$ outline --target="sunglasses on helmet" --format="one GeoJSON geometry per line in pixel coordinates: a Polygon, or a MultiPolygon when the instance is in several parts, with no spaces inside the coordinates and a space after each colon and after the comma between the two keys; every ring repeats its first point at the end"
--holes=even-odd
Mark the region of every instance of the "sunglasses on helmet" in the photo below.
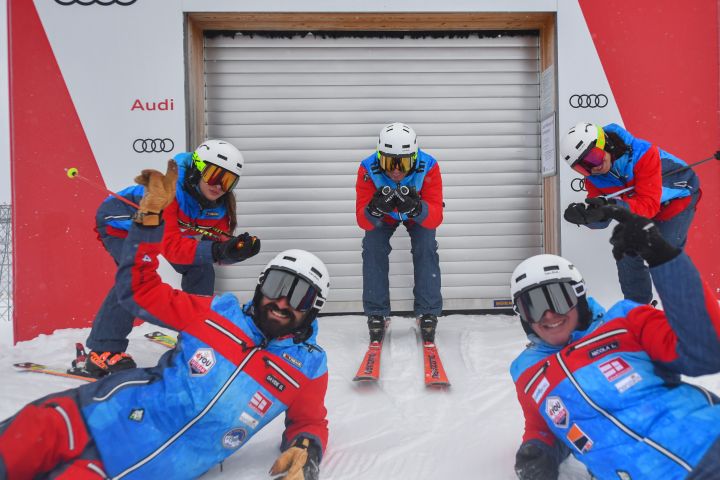
{"type": "Polygon", "coordinates": [[[417,155],[416,153],[405,155],[391,155],[377,151],[377,156],[379,163],[381,169],[386,172],[391,172],[397,169],[402,173],[407,173],[414,168],[417,155]]]}
{"type": "Polygon", "coordinates": [[[198,169],[201,175],[201,178],[209,185],[219,185],[225,193],[234,188],[239,180],[239,176],[219,166],[209,162],[203,161],[195,151],[192,156],[195,165],[198,169]]]}
{"type": "Polygon", "coordinates": [[[572,164],[571,168],[585,176],[588,176],[592,174],[592,169],[597,167],[603,164],[606,152],[604,151],[605,143],[605,136],[602,128],[597,127],[598,133],[597,140],[589,145],[589,147],[579,156],[577,161],[572,164]]]}
{"type": "Polygon", "coordinates": [[[531,324],[540,321],[545,312],[549,310],[561,315],[567,314],[571,310],[578,304],[579,297],[584,294],[584,283],[573,283],[569,281],[562,281],[538,285],[521,292],[515,298],[513,304],[513,309],[521,318],[526,323],[531,324]]]}
{"type": "Polygon", "coordinates": [[[322,302],[317,289],[309,282],[295,273],[283,270],[273,269],[269,269],[266,273],[263,279],[260,290],[263,295],[271,300],[276,300],[280,298],[285,297],[292,308],[301,312],[306,312],[317,305],[318,301],[322,302]]]}

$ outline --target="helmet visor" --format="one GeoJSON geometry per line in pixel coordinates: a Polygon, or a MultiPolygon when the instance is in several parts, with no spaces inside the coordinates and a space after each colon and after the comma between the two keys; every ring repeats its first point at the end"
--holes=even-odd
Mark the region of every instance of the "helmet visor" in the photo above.
{"type": "Polygon", "coordinates": [[[238,175],[218,166],[208,162],[205,162],[205,166],[201,171],[201,177],[208,185],[219,185],[225,193],[233,189],[236,185],[239,179],[238,175]]]}
{"type": "Polygon", "coordinates": [[[416,153],[405,155],[391,155],[380,152],[377,155],[380,167],[384,171],[391,172],[397,169],[402,173],[407,173],[414,168],[417,155],[416,153]]]}
{"type": "Polygon", "coordinates": [[[292,308],[301,312],[306,312],[314,306],[318,295],[317,289],[307,281],[293,273],[284,270],[270,269],[266,273],[261,286],[261,293],[269,299],[274,300],[285,297],[292,308]]]}
{"type": "Polygon", "coordinates": [[[514,300],[514,309],[520,316],[522,320],[529,324],[540,321],[545,312],[549,310],[562,315],[566,314],[578,304],[578,298],[572,284],[566,281],[566,282],[543,284],[520,293],[514,300]]]}
{"type": "Polygon", "coordinates": [[[582,155],[571,167],[586,177],[592,174],[592,169],[603,164],[605,156],[605,151],[598,147],[594,146],[582,155]]]}

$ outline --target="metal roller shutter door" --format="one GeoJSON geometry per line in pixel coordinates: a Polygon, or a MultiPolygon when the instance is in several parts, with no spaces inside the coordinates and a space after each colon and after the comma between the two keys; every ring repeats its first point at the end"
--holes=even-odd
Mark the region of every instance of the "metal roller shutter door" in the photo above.
{"type": "MultiPolygon", "coordinates": [[[[331,296],[324,312],[362,312],[361,230],[356,224],[354,212],[354,185],[359,162],[373,151],[381,126],[398,120],[412,125],[418,133],[420,147],[438,159],[444,181],[445,219],[438,231],[445,311],[494,308],[495,300],[508,298],[508,276],[520,260],[542,251],[542,192],[539,156],[539,49],[537,36],[495,36],[469,35],[464,38],[358,37],[332,38],[309,35],[275,38],[237,34],[204,38],[206,136],[231,140],[246,156],[246,169],[237,189],[239,232],[248,231],[262,238],[262,252],[252,260],[217,270],[217,292],[232,291],[248,299],[262,266],[280,250],[299,247],[315,253],[327,263],[331,276],[331,296]]],[[[393,311],[412,311],[412,264],[409,237],[402,226],[392,239],[390,280],[393,311]]]]}

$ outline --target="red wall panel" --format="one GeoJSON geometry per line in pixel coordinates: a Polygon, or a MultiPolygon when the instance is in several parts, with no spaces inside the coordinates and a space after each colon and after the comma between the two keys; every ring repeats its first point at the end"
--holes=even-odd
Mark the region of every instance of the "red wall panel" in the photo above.
{"type": "Polygon", "coordinates": [[[13,219],[14,331],[15,341],[27,340],[60,328],[88,326],[114,279],[114,264],[94,237],[94,212],[104,197],[102,193],[65,175],[64,168],[74,166],[87,178],[104,185],[86,136],[32,0],[8,0],[10,110],[10,133],[13,219]]]}

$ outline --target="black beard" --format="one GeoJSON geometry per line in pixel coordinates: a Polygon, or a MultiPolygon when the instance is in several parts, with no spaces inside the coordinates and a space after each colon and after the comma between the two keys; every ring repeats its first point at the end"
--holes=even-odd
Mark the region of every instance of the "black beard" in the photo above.
{"type": "Polygon", "coordinates": [[[279,309],[276,303],[272,302],[256,309],[255,323],[265,336],[269,339],[281,337],[291,334],[297,329],[301,321],[298,321],[292,311],[288,309],[279,309]],[[268,313],[270,309],[275,309],[277,312],[288,316],[290,320],[289,324],[285,325],[281,325],[270,319],[268,313]]]}

